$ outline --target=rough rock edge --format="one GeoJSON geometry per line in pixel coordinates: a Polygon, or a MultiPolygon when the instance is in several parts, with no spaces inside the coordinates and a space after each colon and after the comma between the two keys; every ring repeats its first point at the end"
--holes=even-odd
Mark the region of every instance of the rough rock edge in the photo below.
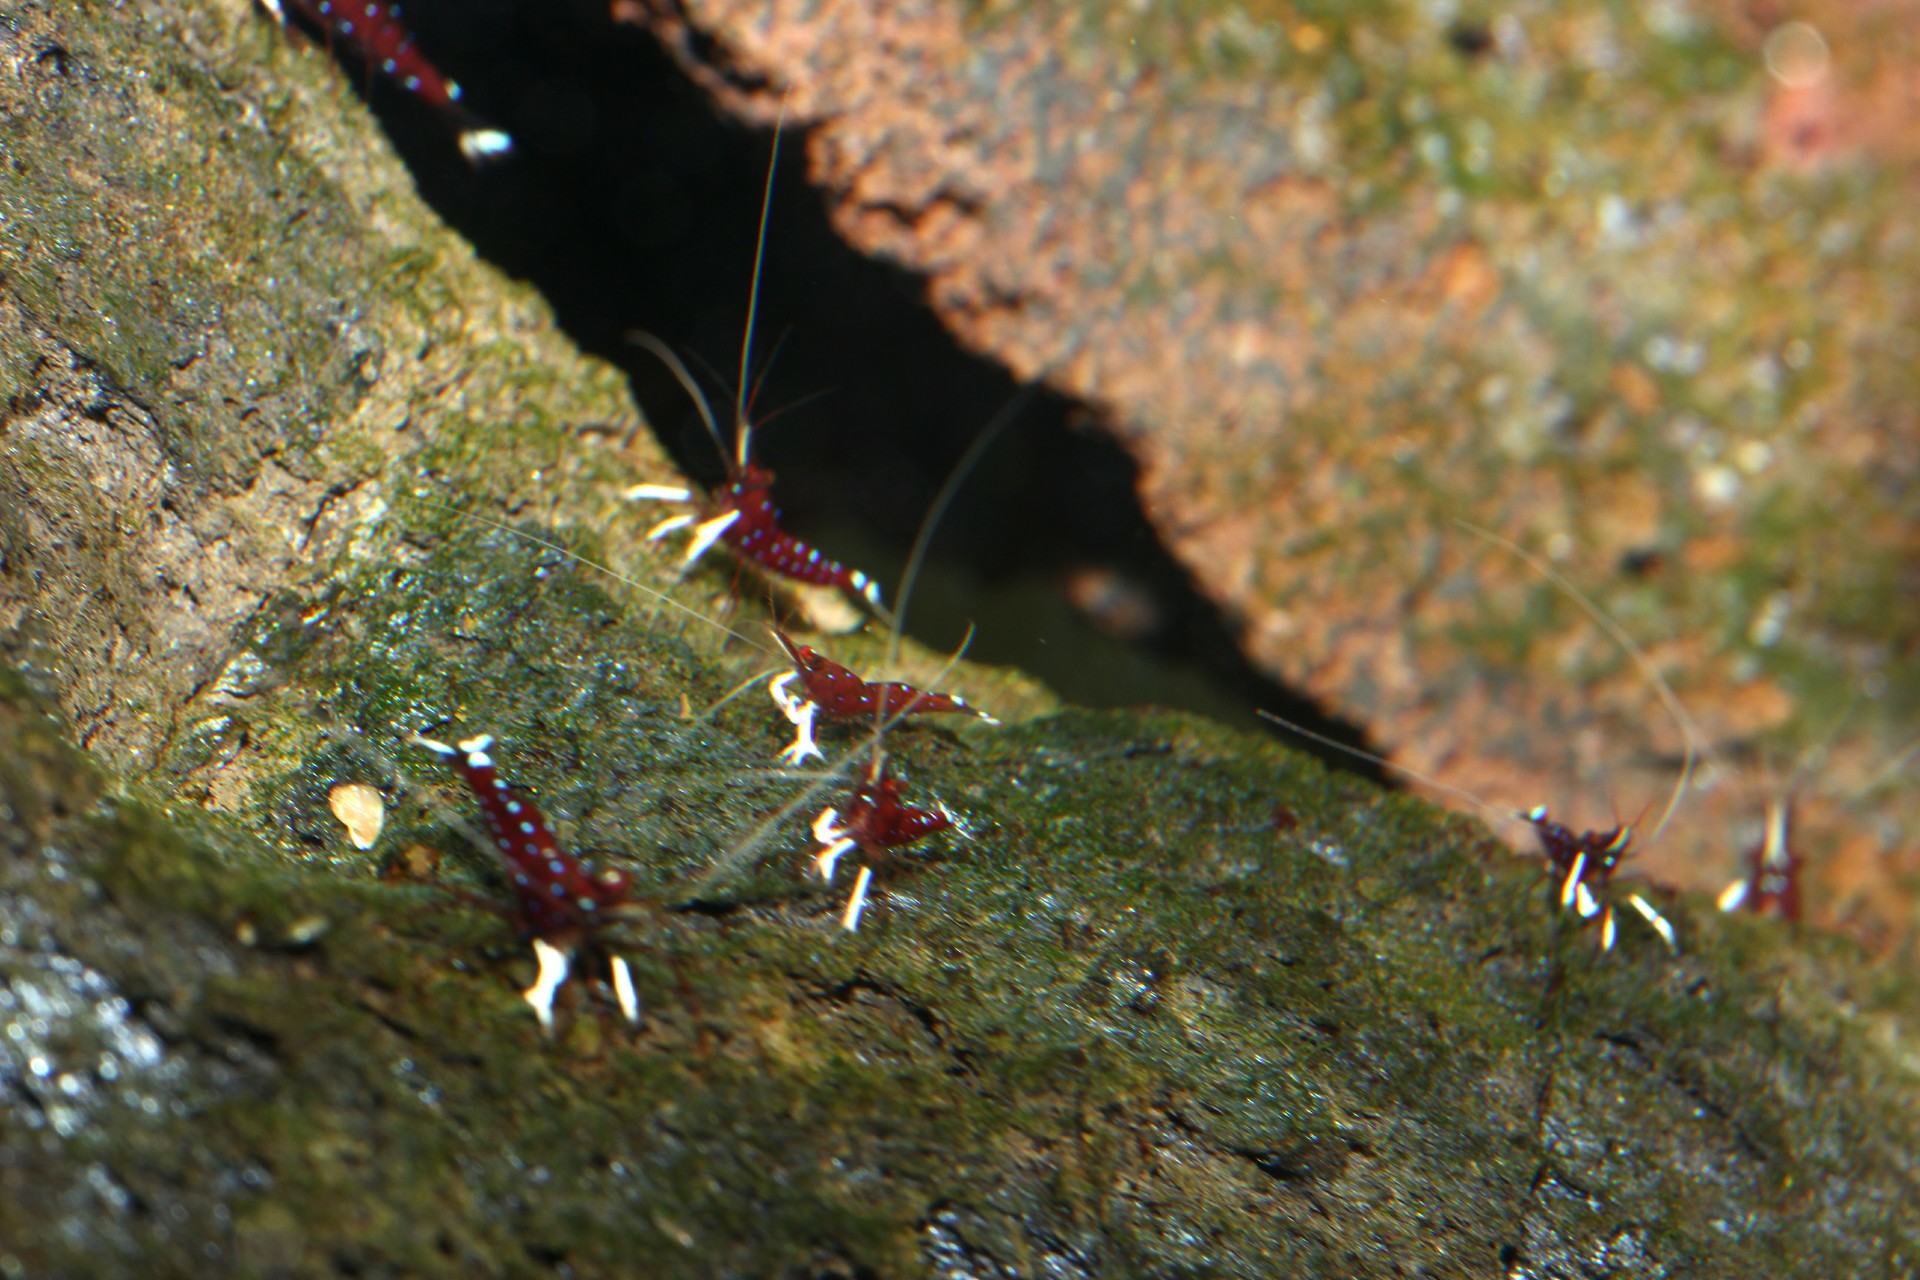
{"type": "MultiPolygon", "coordinates": [[[[8,261],[12,328],[6,449],[10,599],[76,567],[130,597],[124,615],[36,611],[15,650],[92,725],[103,781],[20,681],[0,683],[5,904],[32,918],[33,954],[1,953],[15,997],[52,964],[190,1064],[158,1116],[104,1105],[57,1143],[27,1118],[87,1075],[116,1011],[61,1026],[60,1061],[5,1074],[7,1256],[33,1273],[471,1274],[567,1263],[577,1273],[907,1273],[962,1262],[977,1273],[1193,1268],[1261,1275],[1280,1263],[1353,1273],[1523,1265],[1540,1275],[1597,1265],[1743,1275],[1790,1257],[1820,1275],[1912,1248],[1912,1107],[1901,1066],[1911,989],[1879,990],[1843,956],[1778,953],[1779,931],[1684,918],[1695,954],[1677,965],[1637,943],[1607,963],[1546,926],[1535,880],[1424,807],[1379,798],[1253,742],[1178,718],[1072,715],[963,744],[938,735],[900,744],[905,761],[991,825],[904,884],[895,917],[851,946],[832,940],[830,904],[798,894],[789,875],[672,927],[667,945],[695,969],[704,1010],[675,1005],[666,967],[652,963],[645,1038],[611,1042],[579,1003],[558,1049],[543,1049],[514,993],[518,949],[485,911],[368,877],[373,862],[309,844],[344,756],[322,748],[314,713],[386,723],[430,705],[514,729],[515,769],[574,833],[609,832],[636,871],[710,859],[750,775],[690,768],[604,728],[618,714],[686,756],[653,680],[710,690],[726,679],[649,613],[547,551],[414,508],[397,534],[362,488],[399,454],[505,502],[590,405],[623,403],[536,324],[501,333],[467,312],[421,341],[423,294],[496,316],[529,313],[449,245],[423,268],[356,298],[355,330],[376,337],[333,375],[349,388],[375,346],[397,363],[351,393],[308,446],[242,450],[155,388],[167,375],[40,288],[41,256],[8,261]],[[125,455],[176,498],[212,532],[154,540],[150,511],[89,499],[90,457],[125,455]],[[206,612],[182,603],[186,657],[148,649],[142,620],[168,598],[142,575],[155,564],[231,595],[206,612]],[[220,720],[251,722],[255,784],[212,817],[181,786],[224,770],[220,720]],[[266,552],[209,570],[193,552],[264,509],[266,552]],[[285,537],[338,486],[273,480],[274,468],[340,477],[338,525],[305,543],[285,537]],[[164,660],[130,680],[105,670],[119,638],[164,660]],[[166,717],[157,765],[144,754],[134,695],[166,717]],[[1787,1186],[1848,1186],[1827,1215],[1787,1186]],[[381,440],[432,425],[435,441],[417,452],[381,440]],[[77,529],[105,547],[61,546],[44,530],[77,529]],[[1740,1208],[1758,1211],[1754,1236],[1727,1237],[1740,1208]],[[280,567],[301,591],[272,594],[280,567]]],[[[126,29],[124,11],[101,6],[64,19],[22,10],[15,38],[59,41],[77,75],[180,57],[172,29],[126,29]]],[[[293,116],[324,153],[388,164],[353,110],[293,116]]],[[[200,38],[291,69],[237,10],[190,9],[200,38]]],[[[184,121],[272,116],[241,93],[216,96],[186,58],[184,121]]],[[[722,718],[699,747],[729,761],[764,748],[765,726],[722,718]]],[[[356,219],[343,217],[307,259],[352,262],[356,219]]],[[[590,525],[605,487],[567,487],[559,515],[590,525]]],[[[415,816],[398,831],[462,856],[438,815],[415,816]]],[[[194,162],[214,178],[245,140],[226,136],[194,162]]],[[[432,225],[394,194],[376,226],[432,225]]],[[[304,64],[286,76],[324,100],[329,72],[304,64]]],[[[486,887],[484,863],[449,878],[486,887]]]]}

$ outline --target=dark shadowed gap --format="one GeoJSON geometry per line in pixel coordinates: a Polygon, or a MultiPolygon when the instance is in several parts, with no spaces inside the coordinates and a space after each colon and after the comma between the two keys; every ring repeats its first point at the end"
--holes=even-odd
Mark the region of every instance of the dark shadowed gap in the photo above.
{"type": "MultiPolygon", "coordinates": [[[[460,158],[442,121],[388,83],[373,81],[372,101],[428,200],[494,264],[540,289],[579,345],[627,370],[642,407],[677,460],[697,479],[719,479],[721,462],[685,397],[661,365],[622,336],[644,328],[726,378],[708,389],[723,420],[736,368],[770,135],[728,123],[643,30],[610,23],[605,0],[409,0],[406,12],[422,47],[465,86],[470,106],[518,140],[513,160],[476,173],[460,158]]],[[[1024,669],[1082,706],[1158,705],[1194,710],[1239,726],[1270,729],[1252,713],[1264,707],[1337,739],[1364,746],[1363,736],[1253,668],[1240,653],[1233,627],[1165,550],[1138,506],[1133,461],[1077,402],[1041,393],[1000,438],[942,523],[908,623],[911,634],[934,649],[952,648],[970,620],[978,626],[970,657],[1024,669]]],[[[759,414],[804,401],[755,435],[757,459],[775,469],[787,528],[891,586],[925,509],[956,459],[1018,388],[1002,367],[962,351],[923,304],[919,279],[851,252],[831,231],[821,199],[805,183],[804,139],[788,134],[770,224],[756,349],[759,414]]],[[[1294,739],[1342,769],[1379,775],[1365,762],[1294,739]]]]}

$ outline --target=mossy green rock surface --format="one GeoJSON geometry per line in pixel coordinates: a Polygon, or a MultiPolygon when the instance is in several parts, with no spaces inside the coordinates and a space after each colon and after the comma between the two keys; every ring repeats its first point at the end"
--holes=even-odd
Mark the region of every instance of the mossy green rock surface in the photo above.
{"type": "MultiPolygon", "coordinates": [[[[756,695],[720,704],[763,655],[710,622],[726,573],[678,587],[612,512],[618,484],[663,472],[649,448],[590,448],[579,429],[633,419],[617,380],[567,349],[535,303],[475,263],[420,207],[325,61],[289,48],[240,2],[170,8],[17,4],[0,10],[5,417],[0,419],[0,623],[0,1276],[918,1275],[1903,1275],[1917,1258],[1914,992],[1842,947],[1664,899],[1684,954],[1629,926],[1613,956],[1550,913],[1549,886],[1467,824],[1200,722],[1168,716],[1047,712],[1044,695],[986,672],[955,678],[1019,724],[898,732],[888,745],[916,800],[944,799],[972,828],[901,860],[858,934],[837,930],[840,896],[804,879],[807,818],[845,786],[772,769],[784,728],[756,695]],[[595,941],[633,960],[646,1018],[632,1030],[610,1009],[598,956],[585,954],[547,1039],[520,998],[532,958],[499,911],[500,872],[462,833],[471,804],[401,731],[494,732],[503,770],[542,805],[570,847],[633,875],[647,909],[595,941]],[[387,825],[372,850],[353,848],[328,803],[350,781],[382,791],[387,825]]],[[[834,739],[842,774],[866,758],[852,736],[834,739]]],[[[864,667],[880,648],[866,639],[837,652],[864,667]]]]}

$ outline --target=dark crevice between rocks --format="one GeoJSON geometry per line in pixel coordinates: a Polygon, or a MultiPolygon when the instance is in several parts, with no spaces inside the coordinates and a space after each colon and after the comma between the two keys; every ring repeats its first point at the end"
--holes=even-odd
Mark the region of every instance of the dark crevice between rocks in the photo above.
{"type": "MultiPolygon", "coordinates": [[[[621,366],[668,449],[695,478],[719,480],[722,462],[687,398],[659,362],[626,338],[645,329],[727,381],[706,379],[717,417],[729,420],[771,135],[729,123],[644,30],[609,22],[605,0],[411,0],[406,11],[422,47],[465,87],[472,108],[516,137],[515,158],[476,172],[460,158],[444,121],[385,81],[373,81],[369,98],[430,203],[490,261],[541,290],[580,347],[621,366]]],[[[952,649],[973,621],[972,659],[1024,668],[1073,702],[1095,707],[1152,704],[1194,710],[1240,726],[1270,728],[1253,713],[1261,707],[1360,747],[1362,734],[1256,670],[1239,651],[1233,622],[1200,593],[1154,534],[1137,501],[1134,463],[1081,404],[1044,392],[1031,398],[964,486],[938,531],[932,559],[915,593],[908,631],[934,649],[952,649]]],[[[926,508],[956,460],[1019,389],[1003,368],[962,350],[923,304],[919,278],[855,254],[832,233],[821,198],[806,185],[803,138],[788,134],[776,183],[755,347],[756,419],[793,405],[755,435],[755,457],[775,470],[787,528],[892,586],[926,508]]],[[[1296,739],[1340,768],[1378,776],[1367,762],[1296,739]]],[[[365,92],[366,76],[344,49],[341,61],[365,92]]]]}

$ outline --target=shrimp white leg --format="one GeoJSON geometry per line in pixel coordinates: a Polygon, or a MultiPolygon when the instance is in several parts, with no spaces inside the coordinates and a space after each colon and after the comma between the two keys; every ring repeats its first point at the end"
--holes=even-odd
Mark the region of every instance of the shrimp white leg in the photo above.
{"type": "Polygon", "coordinates": [[[637,1026],[640,1022],[640,1011],[629,965],[622,957],[614,956],[610,962],[614,990],[619,1007],[629,1023],[637,1026]]]}
{"type": "Polygon", "coordinates": [[[843,914],[842,925],[843,929],[849,932],[856,931],[868,899],[868,891],[873,875],[871,866],[863,865],[858,874],[853,891],[843,914]]]}
{"type": "Polygon", "coordinates": [[[1677,953],[1678,949],[1675,931],[1671,923],[1640,894],[1629,894],[1628,901],[1660,936],[1670,949],[1677,953]]]}
{"type": "Polygon", "coordinates": [[[654,526],[645,536],[645,541],[656,541],[678,530],[693,524],[696,517],[683,513],[666,518],[654,526]]]}
{"type": "Polygon", "coordinates": [[[568,953],[537,937],[532,943],[539,967],[535,982],[521,994],[533,1009],[545,1033],[550,1037],[553,1033],[553,1007],[557,991],[566,981],[569,973],[570,959],[568,953]]]}
{"type": "Polygon", "coordinates": [[[840,857],[857,846],[849,831],[837,826],[838,816],[836,808],[828,807],[817,816],[812,827],[813,837],[824,846],[813,859],[815,873],[826,883],[831,883],[840,857]]]}
{"type": "MultiPolygon", "coordinates": [[[[813,870],[824,882],[831,883],[840,858],[858,845],[848,830],[838,826],[838,811],[830,806],[817,816],[812,827],[813,835],[823,846],[813,859],[813,870]]],[[[855,885],[842,917],[842,928],[850,932],[856,930],[867,902],[872,876],[872,868],[863,864],[857,875],[855,885]]]]}
{"type": "Polygon", "coordinates": [[[697,525],[682,565],[683,570],[691,568],[741,517],[741,511],[735,509],[714,517],[697,525]]]}
{"type": "MultiPolygon", "coordinates": [[[[1560,896],[1560,905],[1564,908],[1570,907],[1574,904],[1577,892],[1585,889],[1582,880],[1586,864],[1586,854],[1582,852],[1577,854],[1564,881],[1560,896]]],[[[1584,916],[1592,915],[1590,911],[1584,910],[1580,913],[1584,916]]]]}
{"type": "Polygon", "coordinates": [[[498,129],[483,127],[462,130],[457,140],[457,144],[463,156],[470,164],[479,165],[511,154],[515,146],[510,135],[498,129]]]}
{"type": "Polygon", "coordinates": [[[778,755],[780,760],[797,766],[810,756],[825,759],[814,738],[814,725],[818,705],[788,691],[787,685],[797,678],[797,673],[789,671],[775,676],[769,684],[768,690],[774,702],[796,730],[795,740],[778,755]]]}
{"type": "Polygon", "coordinates": [[[622,498],[627,501],[657,501],[686,502],[692,499],[692,491],[686,487],[643,483],[631,486],[623,492],[622,498]]]}

